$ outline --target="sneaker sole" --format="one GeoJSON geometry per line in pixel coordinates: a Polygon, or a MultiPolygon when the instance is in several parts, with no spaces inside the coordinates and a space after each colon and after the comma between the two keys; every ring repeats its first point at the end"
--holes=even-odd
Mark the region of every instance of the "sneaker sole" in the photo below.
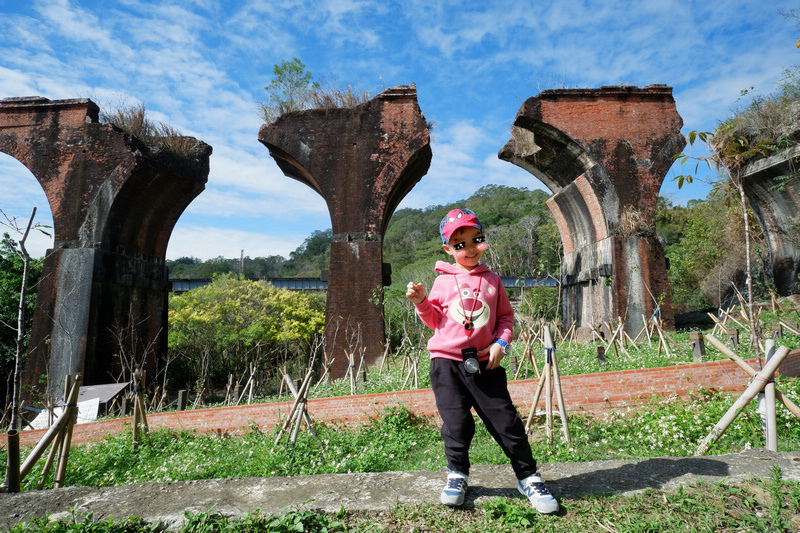
{"type": "Polygon", "coordinates": [[[556,501],[555,505],[544,509],[539,508],[536,504],[530,501],[530,499],[524,491],[518,486],[517,488],[519,493],[528,499],[532,506],[541,514],[552,514],[558,512],[560,508],[559,504],[556,501]]]}

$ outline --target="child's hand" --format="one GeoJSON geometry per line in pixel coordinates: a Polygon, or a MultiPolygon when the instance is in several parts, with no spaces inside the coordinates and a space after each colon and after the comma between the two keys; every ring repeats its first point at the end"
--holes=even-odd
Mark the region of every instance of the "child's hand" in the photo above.
{"type": "Polygon", "coordinates": [[[486,370],[492,370],[498,367],[502,361],[505,355],[502,346],[494,342],[486,348],[480,351],[479,354],[489,353],[489,359],[486,370]]]}
{"type": "Polygon", "coordinates": [[[422,283],[408,282],[406,296],[412,303],[416,304],[420,304],[425,299],[426,295],[424,287],[422,283]]]}

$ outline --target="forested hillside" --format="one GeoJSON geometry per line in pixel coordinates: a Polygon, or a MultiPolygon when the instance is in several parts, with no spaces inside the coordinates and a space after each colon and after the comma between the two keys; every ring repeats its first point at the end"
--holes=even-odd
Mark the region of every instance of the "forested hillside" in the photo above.
{"type": "MultiPolygon", "coordinates": [[[[401,209],[394,214],[385,236],[384,260],[392,264],[392,285],[383,292],[387,324],[391,325],[393,342],[400,343],[402,324],[408,325],[410,307],[404,297],[404,286],[410,279],[430,285],[434,276],[434,261],[448,258],[442,251],[438,228],[441,218],[453,207],[467,207],[476,211],[485,227],[490,248],[483,258],[492,269],[508,277],[543,277],[551,275],[558,279],[561,248],[561,241],[552,217],[545,204],[549,193],[489,184],[461,202],[418,209],[401,209]]],[[[744,233],[739,205],[725,193],[715,193],[684,206],[674,205],[665,198],[659,198],[654,225],[655,231],[664,244],[669,263],[670,286],[675,313],[713,308],[733,302],[733,287],[744,288],[744,233]]],[[[313,232],[290,257],[218,258],[207,261],[187,257],[167,262],[174,278],[210,278],[222,273],[243,274],[245,278],[318,277],[328,264],[331,229],[313,232]]],[[[18,298],[19,264],[14,242],[6,237],[0,247],[0,270],[6,279],[0,285],[1,321],[13,325],[18,298]]],[[[528,316],[555,318],[558,310],[556,289],[526,292],[528,316]]],[[[757,298],[768,296],[769,284],[764,276],[765,246],[754,217],[750,217],[755,252],[754,277],[757,298]]],[[[272,326],[260,319],[247,324],[248,331],[216,335],[223,339],[232,339],[243,345],[235,350],[227,348],[227,353],[257,351],[263,354],[276,352],[261,341],[248,344],[248,335],[272,326]]],[[[5,369],[12,363],[13,338],[7,335],[0,341],[0,362],[5,369]]],[[[193,369],[204,369],[205,375],[212,372],[210,360],[196,361],[185,358],[173,365],[177,371],[190,360],[193,369]]],[[[224,326],[221,320],[214,320],[214,327],[188,324],[184,330],[207,335],[224,326]]],[[[291,304],[292,312],[303,309],[323,314],[324,302],[313,302],[301,305],[291,304]]],[[[170,319],[174,328],[182,327],[178,314],[181,303],[173,301],[170,319]]],[[[241,311],[243,298],[237,295],[230,304],[241,311]]],[[[177,329],[171,333],[171,344],[180,340],[177,329]]],[[[212,297],[218,287],[196,296],[212,297]]],[[[36,285],[28,304],[32,310],[36,285]]],[[[189,350],[193,353],[209,355],[209,351],[189,350]]],[[[250,284],[235,289],[252,290],[250,284]]],[[[224,377],[225,369],[221,366],[217,372],[224,377]]],[[[286,340],[285,333],[275,333],[279,337],[286,340]]],[[[36,262],[37,276],[41,265],[36,262]]],[[[219,302],[229,304],[221,296],[219,302]]],[[[284,326],[296,322],[284,321],[284,326]]],[[[263,306],[261,297],[256,303],[263,306]]]]}

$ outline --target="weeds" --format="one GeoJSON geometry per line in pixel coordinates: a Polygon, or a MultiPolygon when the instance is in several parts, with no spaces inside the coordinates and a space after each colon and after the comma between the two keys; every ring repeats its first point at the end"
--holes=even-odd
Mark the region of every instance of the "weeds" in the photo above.
{"type": "Polygon", "coordinates": [[[195,138],[184,136],[175,128],[167,124],[153,121],[147,117],[146,107],[142,104],[128,106],[120,106],[108,111],[101,112],[100,118],[102,122],[112,124],[132,136],[151,146],[155,146],[183,157],[187,157],[192,153],[198,142],[195,138]]]}
{"type": "MultiPolygon", "coordinates": [[[[386,409],[369,422],[355,427],[317,424],[318,441],[308,431],[301,432],[294,447],[284,442],[274,445],[274,434],[253,428],[239,437],[166,430],[150,431],[150,440],[133,449],[130,445],[130,433],[123,433],[92,444],[73,447],[65,484],[102,487],[154,481],[166,482],[222,478],[291,476],[317,474],[396,471],[403,470],[436,470],[446,465],[436,420],[417,416],[401,407],[386,409]]],[[[571,444],[564,443],[558,436],[549,444],[540,426],[545,420],[537,420],[531,435],[534,456],[545,462],[575,462],[611,459],[631,460],[668,456],[691,457],[700,442],[729,407],[733,399],[720,391],[700,391],[687,401],[675,397],[655,398],[644,408],[608,411],[601,416],[570,415],[571,444]]],[[[760,418],[752,401],[709,452],[713,454],[729,453],[763,445],[760,418]]],[[[478,423],[470,454],[474,464],[494,465],[507,463],[507,459],[482,424],[478,423]]],[[[778,450],[800,450],[800,421],[779,404],[777,411],[779,429],[778,450]]],[[[800,403],[800,380],[781,379],[777,385],[794,403],[800,403]]],[[[30,490],[39,482],[40,474],[35,471],[26,477],[24,490],[30,490]]],[[[0,460],[5,461],[5,454],[0,451],[0,460]]]]}
{"type": "Polygon", "coordinates": [[[69,521],[50,521],[48,517],[40,517],[28,522],[14,525],[8,533],[141,533],[150,532],[155,533],[161,530],[160,524],[149,524],[139,517],[129,517],[117,522],[112,518],[105,521],[95,521],[93,513],[89,512],[81,520],[74,511],[70,511],[71,517],[69,521]]]}
{"type": "MultiPolygon", "coordinates": [[[[555,516],[538,515],[521,499],[497,498],[476,509],[451,509],[429,504],[396,508],[386,513],[346,512],[326,516],[298,506],[268,517],[257,511],[234,520],[213,512],[186,515],[183,530],[189,533],[213,531],[248,532],[273,531],[470,531],[479,532],[554,531],[575,532],[598,531],[764,531],[787,532],[800,530],[800,483],[784,479],[777,467],[768,479],[732,485],[704,485],[682,488],[674,493],[649,490],[631,497],[599,495],[562,501],[563,512],[555,516]]],[[[287,476],[329,473],[441,469],[445,464],[437,423],[400,407],[377,412],[374,420],[356,427],[318,424],[319,442],[307,432],[301,432],[295,446],[273,445],[274,435],[254,428],[239,437],[165,430],[151,431],[149,442],[132,449],[129,434],[118,435],[90,445],[73,447],[65,485],[111,486],[152,481],[175,481],[217,478],[287,476]]],[[[690,398],[654,397],[646,407],[611,410],[598,417],[570,414],[571,446],[557,438],[549,445],[540,427],[535,427],[531,437],[534,455],[544,462],[687,457],[733,402],[731,395],[713,390],[697,390],[690,398]]],[[[13,527],[12,532],[101,532],[157,531],[156,527],[136,518],[95,522],[91,514],[80,519],[73,514],[70,522],[61,523],[40,519],[13,527]]],[[[711,450],[712,454],[733,452],[764,445],[756,404],[752,401],[711,450]]],[[[478,424],[470,455],[474,464],[507,464],[507,460],[482,424],[478,424]]],[[[800,450],[800,421],[778,405],[779,450],[800,450]]],[[[597,361],[585,346],[559,353],[562,373],[576,372],[597,361]]],[[[800,379],[777,379],[778,388],[792,401],[800,404],[800,379]]],[[[630,355],[644,366],[658,366],[658,356],[632,350],[630,355]]],[[[25,480],[25,491],[35,487],[39,475],[33,471],[25,480]]],[[[370,377],[376,389],[396,378],[370,377]]],[[[421,361],[420,376],[427,376],[427,361],[421,361]]]]}

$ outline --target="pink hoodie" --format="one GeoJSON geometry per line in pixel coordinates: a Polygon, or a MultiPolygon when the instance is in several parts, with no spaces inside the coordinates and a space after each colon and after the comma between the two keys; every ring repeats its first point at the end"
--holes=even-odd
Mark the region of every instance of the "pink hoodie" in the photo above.
{"type": "MultiPolygon", "coordinates": [[[[435,280],[427,298],[416,306],[416,312],[427,326],[435,330],[433,337],[429,340],[427,346],[432,358],[438,357],[462,361],[461,349],[471,346],[481,351],[498,338],[510,344],[513,334],[513,310],[499,276],[491,271],[481,263],[471,271],[467,271],[457,265],[442,261],[436,261],[435,270],[442,273],[435,280]],[[473,326],[470,337],[465,334],[464,320],[471,319],[473,326]]],[[[479,356],[479,360],[488,360],[489,356],[488,352],[479,356]]]]}

